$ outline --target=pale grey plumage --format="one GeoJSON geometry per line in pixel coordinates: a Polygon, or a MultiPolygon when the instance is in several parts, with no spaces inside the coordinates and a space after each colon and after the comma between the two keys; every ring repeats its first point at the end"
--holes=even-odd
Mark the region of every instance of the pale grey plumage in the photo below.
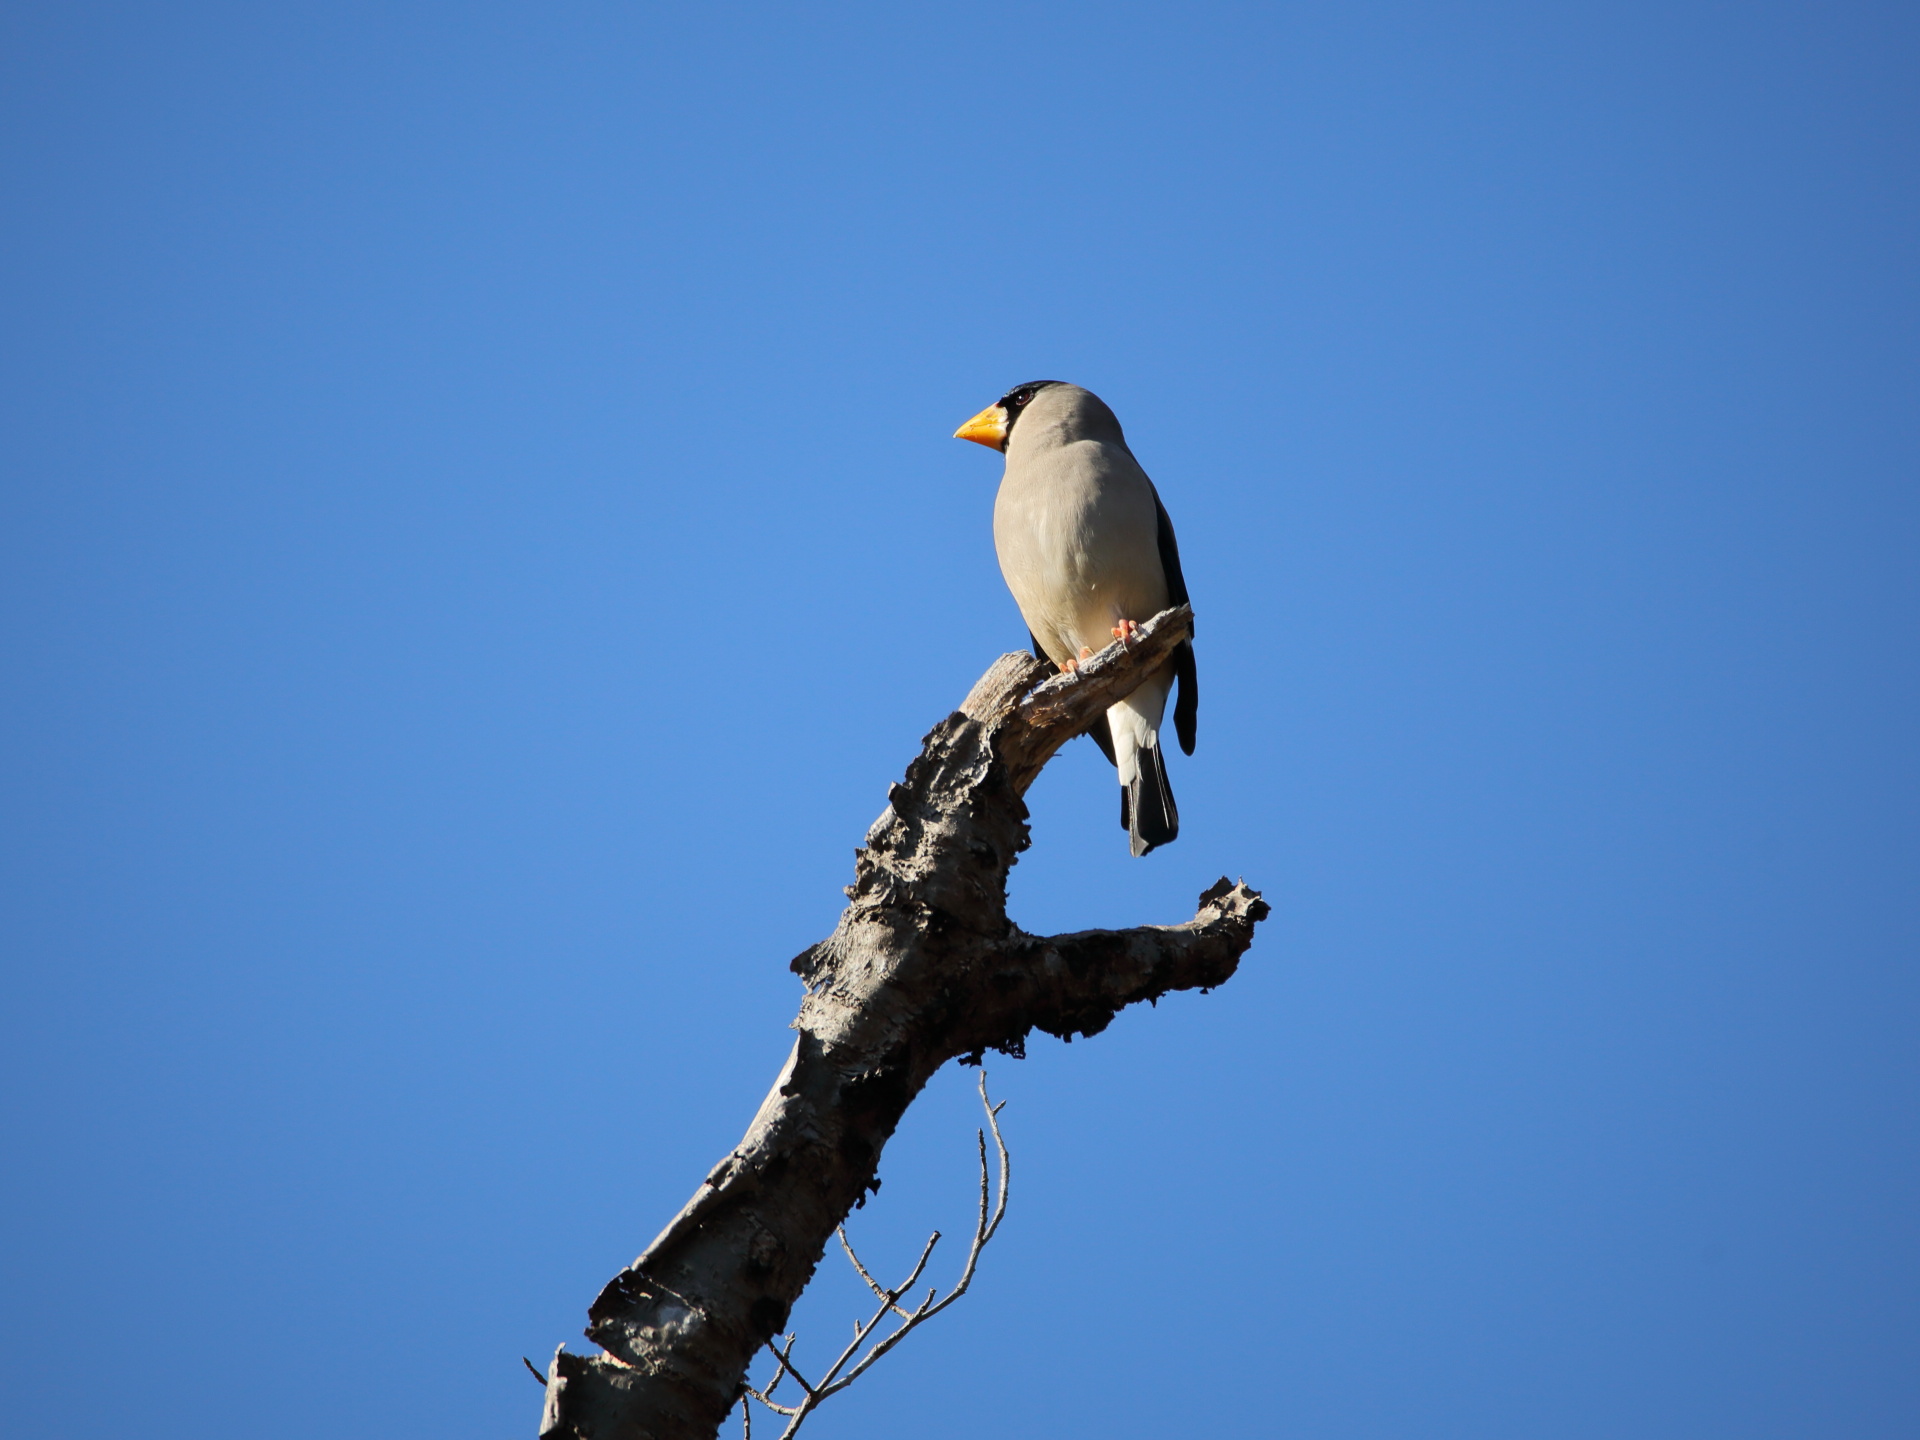
{"type": "MultiPolygon", "coordinates": [[[[994,508],[994,536],[1002,572],[1038,647],[1058,664],[1111,644],[1115,625],[1124,620],[1139,622],[1187,598],[1171,527],[1151,481],[1127,447],[1119,421],[1098,397],[1075,385],[1047,382],[1019,387],[1000,402],[1005,471],[994,508]]],[[[1180,658],[1107,712],[1111,751],[1123,790],[1123,817],[1136,855],[1175,838],[1178,820],[1158,740],[1164,709],[1176,673],[1184,686],[1177,718],[1183,748],[1191,752],[1195,695],[1191,648],[1183,647],[1180,658]]]]}

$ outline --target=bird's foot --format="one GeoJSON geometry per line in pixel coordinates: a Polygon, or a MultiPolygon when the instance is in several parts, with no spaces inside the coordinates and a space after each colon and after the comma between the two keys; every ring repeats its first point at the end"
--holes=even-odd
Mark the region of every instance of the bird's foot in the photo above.
{"type": "Polygon", "coordinates": [[[1130,644],[1141,627],[1138,622],[1130,619],[1121,619],[1116,623],[1111,632],[1115,638],[1121,641],[1123,645],[1130,644]]]}
{"type": "Polygon", "coordinates": [[[1075,673],[1081,661],[1091,658],[1093,653],[1091,647],[1083,646],[1080,650],[1077,658],[1069,658],[1058,663],[1060,670],[1064,673],[1075,673]]]}

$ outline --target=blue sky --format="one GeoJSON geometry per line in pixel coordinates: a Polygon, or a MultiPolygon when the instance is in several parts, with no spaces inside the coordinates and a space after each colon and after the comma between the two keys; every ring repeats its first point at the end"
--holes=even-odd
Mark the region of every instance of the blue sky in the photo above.
{"type": "MultiPolygon", "coordinates": [[[[800,991],[785,962],[833,925],[856,845],[925,731],[1023,631],[990,549],[996,457],[947,436],[1016,380],[1071,378],[1110,401],[1176,519],[1199,620],[1200,750],[1171,762],[1184,834],[1144,862],[1128,859],[1104,760],[1076,744],[1041,779],[1012,913],[1031,930],[1180,919],[1222,872],[1264,889],[1275,911],[1233,984],[990,1067],[1015,1161],[1012,1210],[969,1298],[809,1424],[826,1436],[1716,1437],[1909,1436],[1920,1426],[1920,773],[1918,26],[1901,6],[760,7],[72,5],[0,16],[0,968],[0,1402],[19,1433],[88,1437],[532,1435],[540,1397],[518,1357],[544,1358],[738,1136],[784,1056],[800,991]]],[[[971,1073],[945,1072],[909,1117],[853,1230],[875,1265],[902,1270],[930,1228],[963,1233],[971,1203],[971,1073]]],[[[794,1317],[804,1358],[841,1337],[858,1297],[831,1267],[794,1317]]]]}

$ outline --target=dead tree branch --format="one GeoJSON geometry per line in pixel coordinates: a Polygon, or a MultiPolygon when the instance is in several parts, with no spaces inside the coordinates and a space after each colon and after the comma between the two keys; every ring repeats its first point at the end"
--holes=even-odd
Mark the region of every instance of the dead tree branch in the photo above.
{"type": "MultiPolygon", "coordinates": [[[[586,1334],[606,1352],[588,1357],[557,1350],[550,1365],[540,1435],[578,1440],[709,1440],[743,1393],[752,1356],[779,1333],[838,1225],[873,1185],[881,1151],[908,1105],[943,1063],[994,1049],[1018,1055],[1034,1028],[1063,1038],[1099,1033],[1122,1007],[1176,990],[1215,987],[1231,977],[1268,908],[1254,890],[1222,879],[1201,895],[1197,915],[1186,924],[1032,937],[1006,918],[1006,874],[1029,841],[1024,792],[1058,748],[1164,664],[1192,625],[1183,605],[1154,616],[1128,644],[1115,643],[1065,676],[1027,655],[1002,656],[954,713],[932,730],[858,852],[848,905],[832,935],[793,960],[807,987],[792,1052],[744,1137],[642,1255],[608,1284],[590,1308],[586,1334]]],[[[779,1372],[813,1395],[778,1348],[779,1372]]]]}

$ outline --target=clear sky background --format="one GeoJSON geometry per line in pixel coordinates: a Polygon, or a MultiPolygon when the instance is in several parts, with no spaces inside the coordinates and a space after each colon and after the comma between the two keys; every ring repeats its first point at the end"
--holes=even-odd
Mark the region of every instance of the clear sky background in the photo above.
{"type": "MultiPolygon", "coordinates": [[[[1012,1211],[971,1296],[811,1423],[829,1436],[1904,1437],[1920,1432],[1920,192],[1920,20],[1898,5],[1135,6],[73,5],[0,16],[0,824],[0,1429],[35,1437],[532,1437],[544,1359],[738,1137],[785,1055],[800,991],[787,960],[833,926],[856,845],[923,735],[1024,632],[990,548],[997,457],[948,434],[1016,381],[1065,377],[1109,400],[1176,519],[1199,621],[1200,751],[1171,761],[1184,835],[1144,862],[1128,859],[1106,762],[1077,743],[1042,778],[1011,908],[1030,930],[1180,920],[1221,873],[1263,888],[1275,910],[1234,982],[990,1067],[1015,1159],[1012,1211]]],[[[888,1272],[972,1209],[972,1072],[948,1070],[909,1116],[853,1233],[888,1272]]],[[[793,1322],[814,1361],[846,1334],[858,1296],[831,1267],[793,1322]]]]}

